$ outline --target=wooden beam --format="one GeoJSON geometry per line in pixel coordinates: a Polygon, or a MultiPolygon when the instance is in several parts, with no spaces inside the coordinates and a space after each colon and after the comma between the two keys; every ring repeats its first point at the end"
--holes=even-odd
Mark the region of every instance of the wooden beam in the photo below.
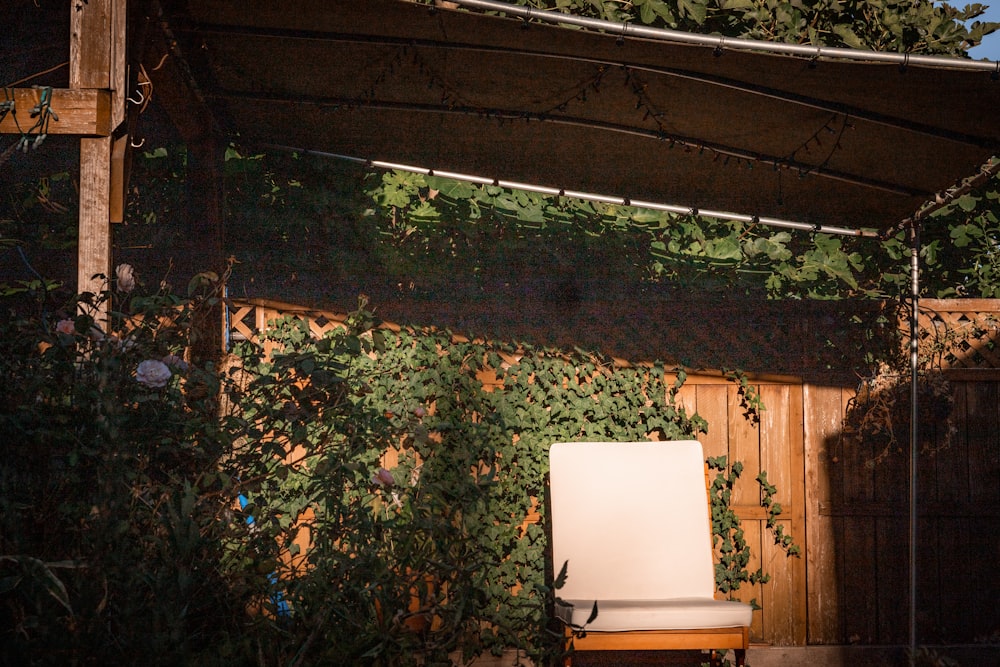
{"type": "MultiPolygon", "coordinates": [[[[51,89],[50,107],[59,119],[53,117],[46,128],[49,135],[110,136],[112,129],[111,90],[91,89],[51,89]]],[[[41,88],[17,88],[7,90],[14,99],[16,113],[8,113],[0,122],[0,134],[22,134],[35,124],[36,118],[31,118],[31,111],[41,101],[41,88]]]]}
{"type": "MultiPolygon", "coordinates": [[[[82,138],[80,144],[80,201],[78,255],[78,291],[97,293],[106,287],[106,282],[94,276],[110,277],[112,268],[110,211],[112,150],[111,134],[124,117],[125,79],[125,18],[126,0],[73,0],[70,4],[70,89],[100,89],[110,96],[109,134],[98,138],[82,138]]],[[[96,317],[104,322],[108,316],[107,303],[96,317]]]]}
{"type": "Polygon", "coordinates": [[[112,137],[101,137],[92,139],[81,139],[80,162],[80,185],[78,255],[78,292],[98,293],[106,287],[105,280],[93,277],[99,274],[109,278],[111,274],[112,259],[111,253],[110,196],[112,137]]]}
{"type": "Polygon", "coordinates": [[[110,170],[110,187],[109,191],[110,203],[110,222],[115,223],[124,223],[127,180],[127,170],[129,144],[131,140],[129,134],[113,137],[110,170]]]}

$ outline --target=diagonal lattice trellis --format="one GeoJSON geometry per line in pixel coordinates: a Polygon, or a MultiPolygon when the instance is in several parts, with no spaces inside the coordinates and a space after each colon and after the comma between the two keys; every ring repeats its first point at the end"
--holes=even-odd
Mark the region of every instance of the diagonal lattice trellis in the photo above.
{"type": "Polygon", "coordinates": [[[924,357],[933,367],[948,371],[1000,369],[1000,301],[985,299],[950,299],[946,300],[925,300],[921,302],[920,325],[920,348],[924,357]]]}

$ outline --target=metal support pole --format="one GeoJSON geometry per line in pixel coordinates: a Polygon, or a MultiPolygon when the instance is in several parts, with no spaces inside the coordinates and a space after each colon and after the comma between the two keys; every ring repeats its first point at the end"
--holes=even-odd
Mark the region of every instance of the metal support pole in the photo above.
{"type": "Polygon", "coordinates": [[[918,393],[919,275],[919,262],[920,238],[919,221],[915,221],[911,227],[911,262],[910,362],[911,387],[909,494],[909,626],[909,661],[912,666],[916,657],[917,639],[916,615],[917,601],[917,506],[919,430],[918,418],[919,398],[918,393]]]}

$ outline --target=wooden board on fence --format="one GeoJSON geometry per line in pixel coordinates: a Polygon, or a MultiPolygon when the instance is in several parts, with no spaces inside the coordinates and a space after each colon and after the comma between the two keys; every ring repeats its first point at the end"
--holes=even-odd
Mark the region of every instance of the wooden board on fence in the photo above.
{"type": "MultiPolygon", "coordinates": [[[[746,569],[751,572],[756,571],[761,565],[762,561],[761,557],[762,533],[763,525],[759,520],[744,520],[739,523],[744,531],[744,536],[751,553],[751,557],[746,569]]],[[[770,642],[770,638],[765,633],[764,617],[765,609],[754,609],[750,630],[751,641],[758,642],[770,642]]],[[[764,601],[764,597],[761,584],[751,585],[745,582],[738,592],[737,599],[746,603],[755,600],[759,603],[764,601]]]]}
{"type": "MultiPolygon", "coordinates": [[[[804,467],[802,459],[802,387],[798,385],[761,385],[760,397],[766,409],[761,415],[760,432],[760,447],[761,469],[766,471],[768,482],[778,489],[773,501],[782,506],[780,526],[805,550],[806,540],[803,505],[804,489],[804,467]]],[[[762,557],[766,573],[772,575],[772,582],[765,587],[767,606],[771,611],[764,614],[764,633],[774,645],[803,645],[806,639],[807,613],[805,597],[805,564],[803,558],[790,557],[775,542],[773,535],[763,526],[762,557]]]]}
{"type": "Polygon", "coordinates": [[[806,642],[812,644],[834,644],[842,642],[839,587],[837,575],[837,520],[821,513],[820,506],[830,502],[833,485],[830,472],[838,466],[837,448],[843,412],[844,391],[840,388],[806,385],[803,389],[804,398],[803,439],[805,478],[805,520],[807,525],[805,556],[808,595],[807,606],[808,626],[806,642]]]}
{"type": "Polygon", "coordinates": [[[760,441],[758,425],[745,418],[737,386],[728,385],[729,427],[729,462],[740,461],[743,465],[743,471],[733,490],[733,504],[755,506],[759,504],[759,487],[755,480],[760,470],[760,441]]]}
{"type": "MultiPolygon", "coordinates": [[[[777,545],[763,522],[758,522],[762,530],[761,547],[761,559],[764,570],[771,578],[762,588],[763,634],[772,645],[784,646],[803,645],[806,620],[804,612],[799,609],[799,600],[804,604],[805,590],[799,581],[800,577],[799,568],[795,566],[795,558],[789,558],[784,550],[777,545]]],[[[786,532],[792,533],[792,521],[778,521],[786,532]]]]}
{"type": "Polygon", "coordinates": [[[697,385],[697,403],[698,414],[708,422],[708,433],[699,435],[706,457],[728,456],[729,452],[729,416],[727,395],[728,391],[727,383],[712,385],[697,385]]]}
{"type": "MultiPolygon", "coordinates": [[[[908,618],[909,590],[908,553],[908,522],[902,517],[874,518],[874,531],[876,543],[875,585],[869,584],[869,595],[875,599],[877,612],[876,621],[876,641],[881,644],[905,644],[908,640],[908,618]]],[[[918,566],[918,576],[926,577],[929,572],[924,559],[918,566]]],[[[919,590],[930,592],[925,579],[919,590]]],[[[933,540],[928,539],[924,546],[932,546],[933,540]]],[[[846,571],[844,576],[851,576],[846,571]]]]}
{"type": "Polygon", "coordinates": [[[878,573],[876,569],[876,538],[873,522],[867,517],[846,516],[839,519],[843,527],[837,544],[841,564],[837,571],[841,590],[840,610],[843,615],[845,639],[847,643],[871,644],[876,642],[875,635],[877,608],[873,587],[877,581],[878,573]]]}

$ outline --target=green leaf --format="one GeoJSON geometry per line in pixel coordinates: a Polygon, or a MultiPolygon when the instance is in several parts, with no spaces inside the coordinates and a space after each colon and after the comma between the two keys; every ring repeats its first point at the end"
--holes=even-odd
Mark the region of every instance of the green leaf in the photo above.
{"type": "Polygon", "coordinates": [[[565,584],[567,578],[568,566],[568,561],[564,561],[560,570],[554,581],[553,586],[556,589],[561,589],[565,584]]]}
{"type": "Polygon", "coordinates": [[[857,49],[866,49],[865,44],[851,28],[849,25],[843,24],[840,24],[833,26],[832,31],[843,40],[844,43],[849,47],[857,49]]]}
{"type": "Polygon", "coordinates": [[[955,202],[963,211],[970,212],[976,209],[980,199],[970,194],[966,194],[958,198],[955,202]]]}

